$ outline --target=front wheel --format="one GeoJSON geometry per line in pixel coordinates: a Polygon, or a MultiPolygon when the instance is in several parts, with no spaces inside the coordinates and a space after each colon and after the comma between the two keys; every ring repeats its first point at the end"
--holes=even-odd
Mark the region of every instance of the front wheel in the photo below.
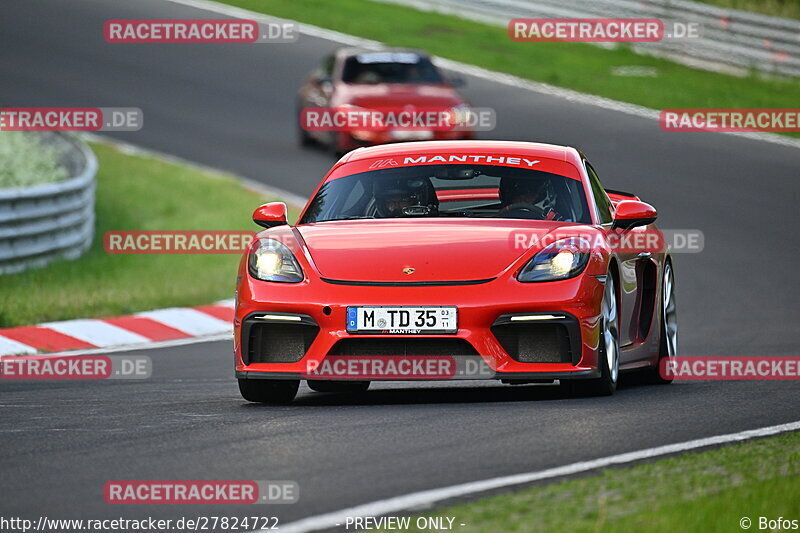
{"type": "Polygon", "coordinates": [[[566,382],[564,386],[571,394],[579,396],[605,396],[612,395],[616,390],[619,374],[619,360],[620,356],[619,339],[619,319],[617,301],[613,275],[609,272],[607,276],[602,304],[601,331],[600,344],[598,354],[598,366],[602,374],[599,378],[587,380],[577,380],[566,382]]]}
{"type": "Polygon", "coordinates": [[[239,389],[242,396],[245,400],[256,403],[279,404],[289,404],[295,397],[299,387],[299,380],[280,380],[258,379],[238,379],[239,389]]]}
{"type": "Polygon", "coordinates": [[[661,315],[659,343],[659,357],[654,368],[649,369],[650,382],[657,384],[668,384],[672,382],[673,378],[664,378],[660,371],[664,361],[674,359],[677,354],[678,333],[677,314],[677,308],[675,292],[675,283],[673,270],[670,260],[665,265],[662,282],[660,303],[661,309],[661,315]]]}

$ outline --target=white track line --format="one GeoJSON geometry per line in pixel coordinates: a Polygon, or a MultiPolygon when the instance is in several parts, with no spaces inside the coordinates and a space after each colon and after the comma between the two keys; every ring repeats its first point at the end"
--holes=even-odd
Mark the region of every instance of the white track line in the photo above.
{"type": "Polygon", "coordinates": [[[800,430],[800,421],[790,423],[661,446],[567,465],[540,471],[500,477],[418,492],[365,504],[288,523],[280,526],[281,533],[301,533],[329,529],[345,523],[347,517],[358,517],[379,516],[411,509],[460,497],[477,494],[496,489],[578,474],[606,467],[634,462],[688,451],[706,447],[739,442],[786,432],[800,430]]]}
{"type": "MultiPolygon", "coordinates": [[[[533,81],[508,74],[494,71],[468,64],[436,57],[435,62],[444,68],[464,74],[538,93],[562,98],[576,103],[588,105],[652,120],[659,120],[659,111],[641,106],[533,81]]],[[[263,21],[294,23],[303,34],[352,46],[361,46],[369,48],[380,48],[382,43],[299,22],[272,16],[207,0],[163,0],[169,2],[224,15],[235,18],[263,21]]],[[[800,139],[771,133],[753,132],[707,132],[711,134],[730,135],[800,149],[800,139]]],[[[279,46],[266,44],[265,46],[279,46]]]]}

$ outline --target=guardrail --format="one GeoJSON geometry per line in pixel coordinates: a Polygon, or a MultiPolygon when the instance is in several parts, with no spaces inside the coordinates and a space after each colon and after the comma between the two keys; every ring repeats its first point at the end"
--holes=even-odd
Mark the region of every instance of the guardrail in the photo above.
{"type": "Polygon", "coordinates": [[[415,0],[381,0],[387,2],[411,6],[423,10],[444,12],[475,20],[505,26],[511,18],[661,18],[664,22],[699,23],[702,29],[700,38],[667,40],[656,43],[637,43],[632,47],[638,51],[675,60],[693,67],[744,75],[752,70],[774,75],[800,76],[800,21],[723,8],[701,3],[681,0],[415,0]]]}
{"type": "Polygon", "coordinates": [[[74,259],[81,255],[91,246],[94,234],[95,175],[97,170],[97,160],[89,147],[78,139],[61,134],[51,134],[44,136],[45,142],[59,144],[66,148],[60,162],[69,171],[71,178],[56,183],[0,190],[0,275],[44,266],[55,259],[74,259]]]}

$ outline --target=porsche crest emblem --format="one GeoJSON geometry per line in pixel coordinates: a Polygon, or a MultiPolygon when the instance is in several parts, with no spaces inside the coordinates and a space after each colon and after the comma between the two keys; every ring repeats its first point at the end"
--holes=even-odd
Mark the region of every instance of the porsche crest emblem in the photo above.
{"type": "Polygon", "coordinates": [[[403,274],[409,275],[413,274],[415,271],[415,269],[411,267],[407,267],[403,268],[403,274]]]}

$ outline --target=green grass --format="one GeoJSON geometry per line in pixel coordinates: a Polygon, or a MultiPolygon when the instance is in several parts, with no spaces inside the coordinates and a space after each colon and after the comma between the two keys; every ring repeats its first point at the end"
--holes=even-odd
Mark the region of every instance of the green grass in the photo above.
{"type": "MultiPolygon", "coordinates": [[[[505,28],[487,25],[442,14],[423,12],[402,6],[357,0],[336,0],[335,5],[326,0],[221,0],[224,3],[271,15],[288,18],[383,42],[390,45],[423,48],[436,55],[546,83],[645,106],[653,109],[706,107],[729,108],[792,108],[797,106],[800,89],[800,80],[768,80],[752,76],[740,78],[690,68],[662,59],[640,55],[623,46],[610,50],[579,43],[521,43],[511,41],[505,28]],[[642,66],[656,68],[657,77],[628,77],[612,75],[612,68],[621,66],[642,66]]],[[[472,102],[477,106],[490,106],[492,102],[472,102]]]]}
{"type": "Polygon", "coordinates": [[[796,0],[694,0],[701,2],[710,4],[725,8],[735,9],[754,12],[774,16],[788,18],[800,19],[800,1],[796,0]]]}
{"type": "Polygon", "coordinates": [[[440,509],[424,516],[454,517],[455,530],[461,533],[517,533],[554,532],[563,533],[594,532],[625,533],[636,532],[729,533],[741,530],[738,523],[743,516],[753,520],[751,530],[758,531],[758,517],[800,519],[800,432],[786,435],[734,445],[708,451],[687,454],[630,467],[604,470],[598,474],[482,499],[475,502],[440,509]]]}
{"type": "Polygon", "coordinates": [[[96,199],[96,233],[92,248],[77,260],[55,262],[44,268],[0,277],[0,328],[74,318],[111,316],[170,306],[202,305],[233,296],[239,254],[158,255],[122,255],[105,253],[102,236],[110,230],[259,230],[250,219],[253,209],[268,199],[248,190],[229,176],[204,172],[192,167],[169,163],[154,157],[123,154],[107,144],[92,144],[99,162],[96,199]]]}

